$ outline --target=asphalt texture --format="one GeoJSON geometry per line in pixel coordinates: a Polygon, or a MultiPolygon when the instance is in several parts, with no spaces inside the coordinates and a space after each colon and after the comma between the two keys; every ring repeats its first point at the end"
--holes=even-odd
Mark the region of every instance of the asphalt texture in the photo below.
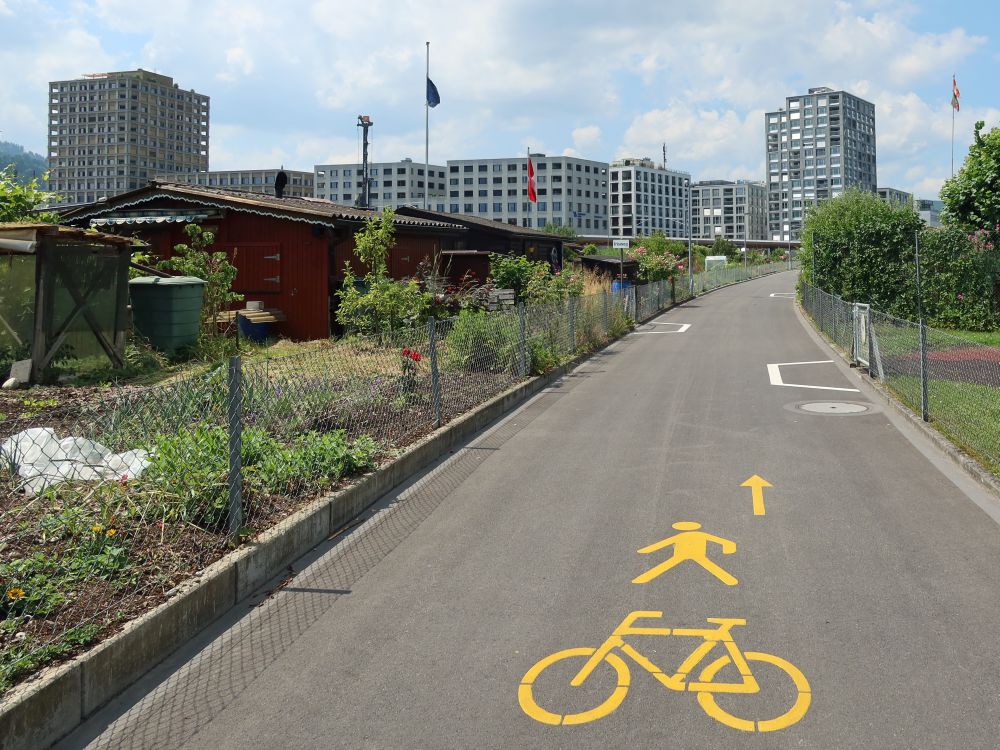
{"type": "MultiPolygon", "coordinates": [[[[984,493],[871,395],[861,374],[842,365],[797,316],[793,300],[769,295],[793,290],[795,274],[784,273],[715,292],[675,308],[593,358],[378,506],[363,522],[302,560],[284,587],[251,601],[82,727],[59,747],[194,748],[997,748],[1000,735],[1000,515],[996,499],[984,493]],[[732,663],[705,677],[701,670],[728,651],[720,643],[669,690],[649,669],[671,676],[704,639],[674,635],[624,635],[649,666],[615,648],[631,679],[618,708],[580,725],[546,725],[528,715],[519,702],[519,686],[535,662],[564,649],[599,646],[634,611],[660,611],[662,619],[636,622],[637,627],[714,628],[707,618],[740,618],[730,631],[739,653],[772,654],[785,661],[750,656],[749,667],[761,690],[753,694],[711,694],[691,686],[743,682],[732,663]],[[631,581],[672,556],[672,547],[642,554],[636,551],[678,533],[675,522],[692,522],[736,547],[730,554],[711,542],[706,557],[739,581],[731,586],[689,558],[641,585],[631,581]],[[797,407],[806,402],[851,402],[868,407],[861,414],[807,413],[797,407]],[[764,515],[755,515],[747,479],[755,473],[774,486],[763,490],[764,515]],[[711,717],[713,701],[717,714],[751,720],[746,732],[711,717]],[[784,386],[771,385],[767,364],[800,362],[780,368],[784,386]],[[769,725],[806,701],[805,715],[769,725]],[[807,689],[794,682],[785,664],[802,674],[807,689]]],[[[587,658],[573,656],[542,670],[530,689],[531,699],[545,712],[582,716],[622,690],[613,657],[601,662],[579,688],[568,684],[587,658]]]]}

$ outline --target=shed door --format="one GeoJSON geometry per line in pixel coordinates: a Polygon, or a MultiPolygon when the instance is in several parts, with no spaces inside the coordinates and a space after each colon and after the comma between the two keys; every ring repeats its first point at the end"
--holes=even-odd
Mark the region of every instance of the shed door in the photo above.
{"type": "Polygon", "coordinates": [[[282,288],[281,281],[282,254],[280,243],[241,242],[219,246],[227,255],[238,271],[233,287],[234,291],[244,294],[280,293],[282,288]]]}

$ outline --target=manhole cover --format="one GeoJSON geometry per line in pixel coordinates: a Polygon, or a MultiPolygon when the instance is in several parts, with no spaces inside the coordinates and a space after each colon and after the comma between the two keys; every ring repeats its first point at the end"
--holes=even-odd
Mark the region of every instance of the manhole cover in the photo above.
{"type": "Polygon", "coordinates": [[[869,411],[869,407],[859,403],[843,402],[811,402],[798,405],[798,408],[807,412],[823,414],[855,414],[869,411]]]}

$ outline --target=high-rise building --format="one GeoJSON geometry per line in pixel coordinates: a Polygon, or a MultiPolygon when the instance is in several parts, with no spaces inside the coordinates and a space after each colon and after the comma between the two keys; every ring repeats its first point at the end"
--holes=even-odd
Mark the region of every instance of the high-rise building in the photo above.
{"type": "Polygon", "coordinates": [[[819,87],[809,89],[807,94],[787,97],[783,108],[765,114],[768,205],[768,239],[777,240],[799,239],[806,207],[838,195],[851,186],[874,193],[876,189],[876,153],[875,108],[873,104],[847,92],[819,87]]]}
{"type": "Polygon", "coordinates": [[[626,158],[613,162],[610,166],[610,209],[611,235],[617,237],[632,237],[648,235],[658,230],[670,237],[687,238],[691,178],[689,173],[672,170],[656,165],[650,158],[626,158]]]}
{"type": "Polygon", "coordinates": [[[276,168],[256,170],[219,170],[203,172],[162,173],[154,175],[154,179],[170,182],[213,187],[222,187],[275,196],[275,181],[278,173],[284,172],[287,179],[283,192],[283,197],[314,197],[314,173],[276,168]]]}
{"type": "Polygon", "coordinates": [[[877,196],[883,201],[892,205],[909,205],[913,200],[913,196],[911,193],[898,189],[890,187],[881,187],[877,189],[877,196]]]}
{"type": "MultiPolygon", "coordinates": [[[[431,164],[426,167],[429,174],[425,177],[425,164],[415,163],[410,157],[394,162],[374,162],[369,164],[369,192],[368,207],[379,210],[407,205],[423,207],[425,185],[429,185],[427,209],[445,211],[445,167],[431,164]]],[[[361,199],[363,184],[363,165],[359,163],[339,163],[314,166],[314,185],[315,197],[346,205],[357,205],[361,199]]]]}
{"type": "Polygon", "coordinates": [[[692,187],[691,201],[692,215],[692,238],[713,240],[717,235],[737,243],[744,240],[767,240],[767,189],[763,182],[712,180],[695,183],[692,187]]]}
{"type": "Polygon", "coordinates": [[[448,160],[448,189],[447,212],[462,213],[520,226],[540,229],[548,225],[569,227],[582,236],[606,236],[608,225],[608,163],[567,156],[549,156],[534,152],[530,157],[534,171],[537,202],[530,202],[528,196],[528,157],[448,160]]]}
{"type": "Polygon", "coordinates": [[[49,86],[49,188],[65,203],[86,203],[143,186],[154,174],[207,171],[209,156],[209,97],[190,90],[182,90],[170,77],[140,70],[90,74],[79,79],[51,82],[49,86]]]}

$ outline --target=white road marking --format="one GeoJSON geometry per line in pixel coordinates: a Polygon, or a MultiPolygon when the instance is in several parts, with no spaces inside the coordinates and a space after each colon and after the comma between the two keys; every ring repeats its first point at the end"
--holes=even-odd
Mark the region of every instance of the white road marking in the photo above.
{"type": "Polygon", "coordinates": [[[796,293],[771,293],[769,296],[772,298],[795,298],[796,293]]]}
{"type": "Polygon", "coordinates": [[[823,364],[832,364],[834,360],[823,360],[819,361],[797,362],[768,364],[767,368],[771,385],[777,386],[836,391],[843,392],[861,392],[855,388],[833,387],[799,384],[785,383],[783,380],[780,369],[783,366],[823,364]]]}
{"type": "Polygon", "coordinates": [[[655,325],[678,326],[680,327],[676,330],[672,331],[636,331],[635,334],[664,334],[683,333],[690,329],[692,324],[668,323],[656,323],[654,322],[647,325],[655,325]]]}

